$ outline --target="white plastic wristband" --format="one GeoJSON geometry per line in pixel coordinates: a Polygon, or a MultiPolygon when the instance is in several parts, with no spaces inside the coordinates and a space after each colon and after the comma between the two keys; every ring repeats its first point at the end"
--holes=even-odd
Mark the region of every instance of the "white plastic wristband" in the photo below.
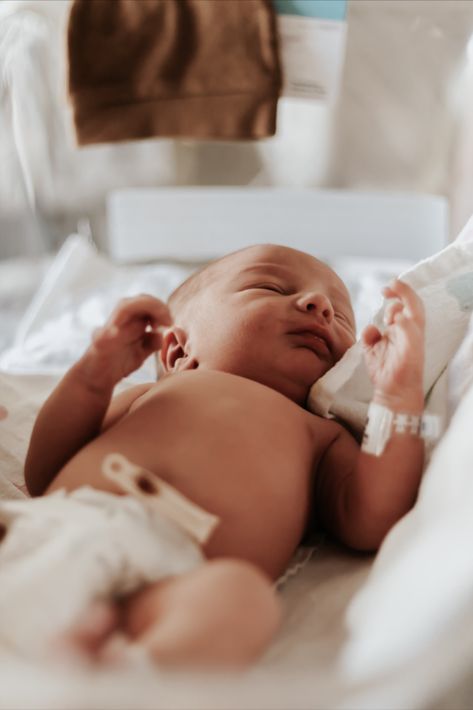
{"type": "Polygon", "coordinates": [[[391,437],[393,432],[401,434],[408,434],[432,441],[437,439],[440,434],[440,418],[435,415],[424,414],[420,416],[403,413],[395,413],[386,407],[372,402],[369,406],[367,419],[361,448],[363,452],[379,457],[384,451],[387,443],[391,437]]]}

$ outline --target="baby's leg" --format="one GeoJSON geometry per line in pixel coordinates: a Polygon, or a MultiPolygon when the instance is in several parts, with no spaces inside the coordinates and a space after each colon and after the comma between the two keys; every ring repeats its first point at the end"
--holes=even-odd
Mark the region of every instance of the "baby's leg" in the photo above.
{"type": "Polygon", "coordinates": [[[172,577],[147,587],[134,594],[124,604],[124,627],[132,641],[144,646],[157,663],[163,665],[186,665],[233,666],[246,664],[256,659],[264,650],[278,627],[280,620],[280,607],[270,581],[252,565],[241,561],[221,559],[207,562],[196,570],[177,577],[172,577]]]}

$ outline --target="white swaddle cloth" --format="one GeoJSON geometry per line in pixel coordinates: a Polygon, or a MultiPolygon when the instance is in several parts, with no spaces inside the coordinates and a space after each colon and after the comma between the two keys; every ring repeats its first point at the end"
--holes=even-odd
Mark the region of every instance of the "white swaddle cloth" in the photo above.
{"type": "MultiPolygon", "coordinates": [[[[447,367],[464,337],[473,308],[473,218],[458,239],[439,253],[421,262],[399,277],[417,291],[424,303],[426,320],[425,346],[424,395],[429,412],[444,419],[447,412],[446,381],[447,367]],[[467,227],[469,231],[469,240],[466,236],[467,227]]],[[[361,344],[358,342],[347,351],[342,359],[312,386],[308,400],[308,408],[320,416],[340,418],[359,434],[363,431],[373,390],[364,361],[361,344]]],[[[375,316],[374,323],[383,330],[384,306],[375,316]]]]}
{"type": "MultiPolygon", "coordinates": [[[[88,607],[93,600],[125,595],[144,584],[156,581],[167,576],[181,574],[200,565],[204,558],[197,540],[176,521],[136,498],[108,493],[85,486],[68,494],[61,490],[41,498],[5,501],[0,504],[0,521],[4,535],[0,545],[0,644],[23,655],[44,655],[50,641],[69,628],[88,607]]],[[[217,519],[188,501],[183,504],[207,517],[209,530],[213,529],[217,519]]]]}

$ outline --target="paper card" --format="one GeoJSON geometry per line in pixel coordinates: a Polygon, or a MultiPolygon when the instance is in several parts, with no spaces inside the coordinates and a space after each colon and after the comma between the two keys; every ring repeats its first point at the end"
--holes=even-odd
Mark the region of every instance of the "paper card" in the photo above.
{"type": "Polygon", "coordinates": [[[283,76],[283,96],[324,101],[330,101],[338,94],[345,51],[346,37],[346,14],[347,0],[273,0],[273,4],[278,16],[278,25],[283,76]]]}

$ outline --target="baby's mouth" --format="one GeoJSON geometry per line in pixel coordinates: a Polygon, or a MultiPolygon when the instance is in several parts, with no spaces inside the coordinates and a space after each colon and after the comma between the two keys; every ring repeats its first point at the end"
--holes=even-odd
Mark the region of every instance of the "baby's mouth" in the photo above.
{"type": "Polygon", "coordinates": [[[330,345],[324,337],[309,330],[300,330],[289,333],[289,335],[293,336],[302,343],[300,344],[326,359],[332,359],[332,351],[330,345]]]}

